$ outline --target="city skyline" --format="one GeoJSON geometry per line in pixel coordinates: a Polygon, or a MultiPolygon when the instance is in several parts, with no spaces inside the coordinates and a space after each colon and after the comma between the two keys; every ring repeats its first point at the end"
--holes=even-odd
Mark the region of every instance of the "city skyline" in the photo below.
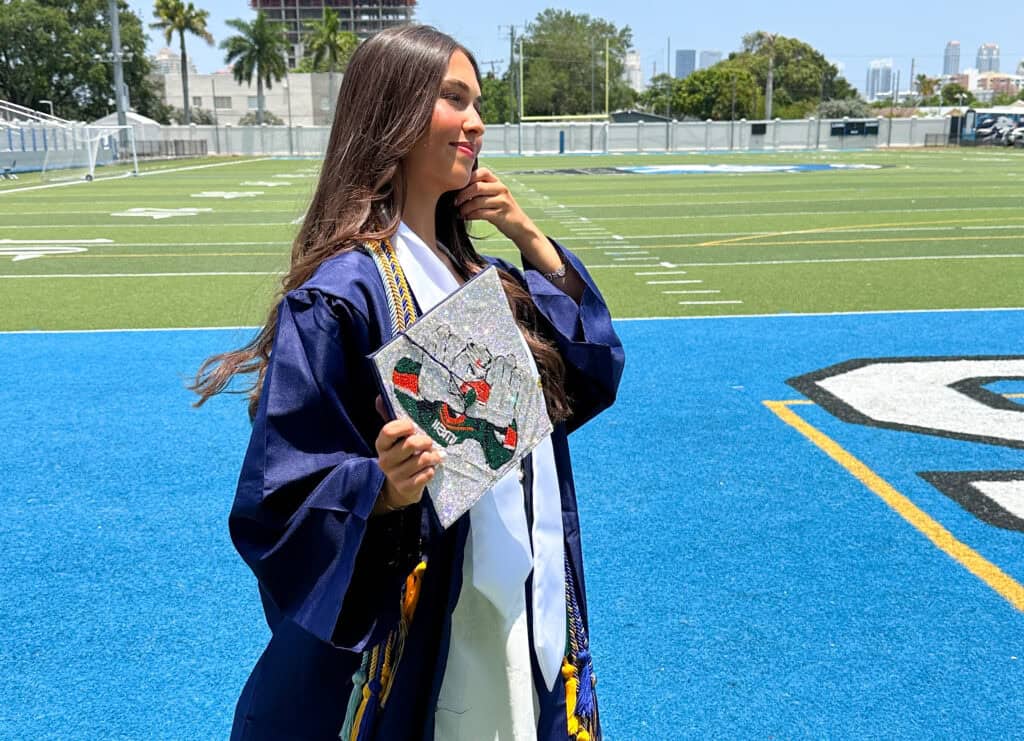
{"type": "MultiPolygon", "coordinates": [[[[670,0],[652,0],[641,15],[633,7],[605,0],[551,3],[538,0],[521,0],[513,9],[504,4],[483,3],[467,12],[464,4],[446,0],[423,0],[417,4],[414,17],[418,22],[431,23],[458,39],[474,52],[484,70],[504,71],[509,57],[509,24],[521,27],[546,8],[553,7],[603,18],[620,28],[628,24],[633,32],[634,47],[639,53],[643,81],[648,81],[656,64],[657,73],[674,72],[675,50],[692,48],[721,50],[724,58],[740,48],[742,35],[761,29],[800,39],[820,51],[831,62],[843,65],[846,79],[863,93],[866,89],[868,65],[872,59],[893,58],[893,68],[908,82],[912,58],[916,74],[938,77],[943,73],[945,45],[955,38],[961,43],[961,72],[983,43],[999,44],[1002,69],[1013,72],[1024,57],[1024,43],[1009,31],[1024,24],[1024,8],[1012,5],[1003,10],[998,18],[936,13],[935,3],[911,0],[889,9],[885,25],[875,19],[841,16],[842,24],[811,17],[797,7],[767,7],[753,0],[736,0],[725,23],[711,7],[689,8],[684,16],[670,0]]],[[[210,11],[209,29],[218,43],[233,32],[223,23],[230,18],[251,18],[254,14],[245,0],[208,2],[198,0],[197,6],[210,11]]],[[[211,72],[224,68],[223,51],[194,37],[187,38],[188,52],[200,72],[211,72]]],[[[148,53],[152,55],[165,45],[157,32],[148,30],[152,17],[152,2],[128,0],[146,24],[149,37],[148,53]]]]}

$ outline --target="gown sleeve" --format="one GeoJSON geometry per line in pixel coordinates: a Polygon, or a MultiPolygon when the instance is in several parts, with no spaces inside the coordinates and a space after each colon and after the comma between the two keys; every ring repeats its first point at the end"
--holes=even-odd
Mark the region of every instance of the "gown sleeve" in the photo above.
{"type": "Polygon", "coordinates": [[[369,516],[385,480],[372,443],[383,423],[375,412],[376,383],[366,355],[371,351],[368,320],[342,301],[314,291],[295,290],[280,303],[274,343],[229,523],[232,539],[239,553],[257,576],[271,628],[281,618],[289,619],[314,635],[341,648],[360,651],[380,640],[397,621],[402,583],[417,559],[421,508],[418,504],[400,512],[376,517],[369,516]]]}
{"type": "Polygon", "coordinates": [[[584,284],[584,290],[579,303],[551,282],[535,267],[524,260],[523,279],[539,312],[549,326],[551,335],[566,364],[566,388],[573,412],[566,423],[568,432],[575,430],[614,402],[624,366],[625,358],[621,342],[614,330],[609,310],[593,279],[577,256],[554,240],[550,240],[561,255],[568,269],[576,272],[584,284]]]}

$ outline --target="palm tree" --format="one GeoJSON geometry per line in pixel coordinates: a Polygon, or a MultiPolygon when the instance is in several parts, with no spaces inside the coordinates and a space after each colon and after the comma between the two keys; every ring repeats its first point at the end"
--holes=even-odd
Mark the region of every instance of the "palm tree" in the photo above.
{"type": "Polygon", "coordinates": [[[939,81],[937,78],[932,78],[925,74],[920,74],[916,76],[917,87],[918,91],[923,98],[928,98],[934,95],[937,89],[939,81]]]}
{"type": "Polygon", "coordinates": [[[258,12],[254,21],[246,22],[240,19],[230,19],[225,22],[240,33],[221,41],[221,48],[226,50],[225,62],[231,64],[234,78],[238,82],[251,86],[254,73],[257,81],[257,125],[263,125],[264,102],[263,85],[270,89],[273,81],[280,81],[287,72],[287,52],[289,45],[284,24],[269,21],[263,12],[258,12]]]}
{"type": "Polygon", "coordinates": [[[212,46],[215,40],[207,29],[208,11],[196,8],[192,2],[183,2],[183,0],[155,0],[154,15],[160,21],[150,24],[150,28],[162,30],[167,44],[170,44],[174,34],[178,33],[180,44],[180,56],[183,93],[183,123],[187,124],[191,123],[190,101],[188,90],[188,69],[185,39],[185,34],[190,33],[199,37],[212,46]]]}
{"type": "Polygon", "coordinates": [[[343,31],[338,13],[330,8],[325,8],[322,21],[308,22],[307,27],[308,33],[304,40],[307,49],[312,58],[312,70],[317,71],[326,63],[329,75],[329,97],[333,106],[335,97],[334,86],[334,72],[344,71],[359,42],[357,35],[349,31],[343,31]]]}

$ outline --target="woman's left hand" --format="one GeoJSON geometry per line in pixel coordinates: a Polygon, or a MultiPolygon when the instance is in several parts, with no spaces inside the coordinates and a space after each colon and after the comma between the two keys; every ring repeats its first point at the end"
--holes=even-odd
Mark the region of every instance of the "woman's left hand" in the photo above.
{"type": "Polygon", "coordinates": [[[507,186],[499,180],[488,168],[481,167],[474,171],[469,184],[456,195],[454,204],[459,210],[461,218],[467,221],[474,220],[484,220],[492,224],[504,235],[518,245],[533,238],[539,231],[532,221],[515,200],[507,186]]]}

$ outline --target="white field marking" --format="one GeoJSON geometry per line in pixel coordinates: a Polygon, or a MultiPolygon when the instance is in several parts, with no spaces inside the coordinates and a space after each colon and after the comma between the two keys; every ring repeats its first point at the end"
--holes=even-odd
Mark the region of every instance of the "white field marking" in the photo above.
{"type": "Polygon", "coordinates": [[[0,240],[0,245],[19,245],[23,244],[34,245],[50,245],[71,244],[75,245],[92,244],[112,244],[112,240],[103,238],[81,239],[55,239],[33,240],[18,240],[6,238],[0,240]]]}
{"type": "Polygon", "coordinates": [[[613,257],[613,261],[645,261],[658,259],[655,257],[613,257]]]}
{"type": "MultiPolygon", "coordinates": [[[[604,209],[624,206],[649,208],[678,207],[682,206],[695,208],[699,207],[774,204],[792,204],[797,199],[785,199],[769,200],[753,199],[731,200],[712,200],[702,201],[688,200],[684,202],[678,200],[663,202],[654,202],[646,201],[636,204],[622,203],[620,195],[616,193],[616,203],[593,203],[577,204],[573,207],[580,209],[604,209]]],[[[871,202],[886,201],[909,201],[915,203],[920,201],[937,200],[951,200],[949,195],[917,195],[911,196],[899,195],[862,198],[862,200],[871,202]]],[[[817,202],[826,203],[837,199],[829,197],[816,199],[802,199],[806,202],[813,203],[817,202]]],[[[1000,196],[987,196],[991,198],[1000,196]]],[[[1017,196],[1004,196],[1008,198],[1017,196]]]]}
{"type": "Polygon", "coordinates": [[[667,275],[684,275],[688,272],[684,270],[665,270],[663,271],[647,271],[634,273],[635,276],[667,275]]]}
{"type": "Polygon", "coordinates": [[[105,273],[71,274],[62,273],[44,274],[0,275],[0,280],[5,279],[66,279],[70,278],[79,279],[104,278],[147,278],[180,277],[233,276],[280,276],[285,271],[207,271],[205,272],[166,272],[144,273],[105,273]]]}
{"type": "Polygon", "coordinates": [[[87,248],[83,247],[61,246],[30,246],[26,245],[16,247],[0,248],[0,257],[11,257],[13,262],[21,261],[40,257],[48,255],[63,255],[86,252],[87,248]]]}
{"type": "MultiPolygon", "coordinates": [[[[891,233],[933,231],[937,232],[974,231],[991,231],[1013,229],[1024,229],[1024,225],[962,226],[951,224],[942,226],[928,227],[861,227],[854,225],[835,227],[822,227],[819,233],[828,234],[891,233]]],[[[756,236],[782,236],[779,231],[753,231],[751,232],[696,232],[649,235],[631,235],[629,239],[638,240],[719,237],[756,236]]],[[[97,212],[76,212],[80,213],[99,213],[97,212]]],[[[61,213],[77,213],[63,211],[61,213]]],[[[18,214],[23,215],[25,211],[18,214]]]]}
{"type": "Polygon", "coordinates": [[[711,300],[709,301],[683,301],[677,302],[681,305],[714,305],[737,304],[741,304],[744,302],[740,300],[711,300]]]}
{"type": "MultiPolygon", "coordinates": [[[[203,227],[229,227],[233,228],[250,227],[291,226],[290,221],[278,222],[204,222],[203,227]]],[[[21,230],[32,229],[83,229],[81,224],[43,224],[39,225],[0,225],[0,229],[17,229],[21,230]]],[[[136,223],[106,223],[104,224],[90,224],[88,228],[103,229],[123,228],[138,229],[144,225],[136,223]]],[[[194,229],[196,224],[186,223],[170,223],[165,225],[159,225],[163,229],[174,227],[194,229]]],[[[149,214],[131,214],[126,213],[115,215],[136,216],[149,214]]],[[[184,214],[173,214],[169,216],[182,215],[190,216],[195,214],[188,213],[184,214]]],[[[198,209],[199,212],[213,211],[211,209],[198,209]]],[[[157,218],[169,218],[167,217],[153,217],[157,218]]]]}
{"type": "Polygon", "coordinates": [[[91,334],[153,332],[186,332],[209,331],[247,330],[256,331],[260,327],[252,326],[209,326],[205,327],[177,327],[121,328],[91,329],[43,330],[17,330],[0,332],[3,335],[39,335],[62,334],[91,334]]]}
{"type": "Polygon", "coordinates": [[[1024,253],[1007,253],[1001,254],[943,255],[935,255],[879,257],[840,258],[746,261],[724,262],[697,262],[679,263],[677,267],[719,267],[808,264],[845,263],[919,261],[941,260],[1000,259],[1017,259],[1024,258],[1024,253]]]}
{"type": "Polygon", "coordinates": [[[249,191],[237,192],[215,191],[205,191],[203,192],[190,194],[194,198],[212,198],[233,199],[254,197],[260,195],[264,195],[264,191],[249,191]]]}
{"type": "MultiPolygon", "coordinates": [[[[285,246],[290,245],[291,241],[243,241],[221,242],[212,241],[208,242],[115,242],[105,240],[62,240],[68,244],[80,244],[105,243],[101,246],[109,246],[119,248],[173,247],[202,247],[225,246],[285,246]]],[[[43,244],[44,240],[23,240],[29,244],[43,244]]],[[[17,243],[18,241],[0,239],[0,246],[6,243],[17,243]]],[[[154,253],[153,257],[159,257],[160,253],[154,253]]],[[[56,242],[59,240],[46,240],[56,242]]],[[[203,253],[197,253],[200,257],[203,253]]],[[[116,258],[116,254],[110,256],[116,258]]]]}
{"type": "MultiPolygon", "coordinates": [[[[139,172],[139,177],[150,176],[194,170],[265,161],[271,159],[270,157],[259,158],[208,164],[139,172]]],[[[70,186],[89,182],[82,179],[57,183],[29,186],[0,190],[0,195],[15,192],[21,192],[70,186]]],[[[116,175],[103,177],[97,177],[91,182],[96,182],[134,177],[130,172],[116,175]]]]}
{"type": "MultiPolygon", "coordinates": [[[[888,213],[893,214],[902,214],[963,212],[967,210],[984,211],[1003,211],[1008,210],[1019,211],[1021,206],[976,206],[969,210],[966,206],[957,207],[922,209],[879,209],[870,211],[872,215],[888,213]]],[[[659,216],[655,215],[603,217],[591,217],[591,221],[654,220],[679,220],[735,218],[735,213],[719,213],[717,214],[692,214],[659,216]]],[[[758,218],[802,216],[863,215],[865,211],[843,210],[836,211],[795,211],[789,212],[775,211],[764,213],[752,214],[758,218]]]]}
{"type": "Polygon", "coordinates": [[[276,174],[271,177],[277,178],[298,179],[304,179],[314,177],[314,174],[298,173],[285,173],[281,174],[276,174]]]}
{"type": "Polygon", "coordinates": [[[589,220],[588,218],[584,217],[579,217],[579,220],[583,222],[588,222],[589,220]]]}
{"type": "Polygon", "coordinates": [[[292,184],[288,182],[272,181],[246,181],[239,184],[243,186],[274,187],[290,186],[292,184]]]}
{"type": "Polygon", "coordinates": [[[720,294],[721,290],[711,289],[701,289],[699,290],[672,290],[662,291],[663,294],[720,294]]]}
{"type": "MultiPolygon", "coordinates": [[[[944,313],[948,314],[988,312],[1024,312],[1024,306],[1011,307],[951,308],[825,312],[757,314],[658,316],[646,317],[618,317],[613,319],[614,323],[625,322],[658,321],[666,322],[712,320],[775,319],[787,319],[811,317],[856,316],[944,313]]],[[[230,325],[228,326],[126,328],[40,330],[14,330],[0,331],[0,335],[98,334],[117,333],[171,332],[232,331],[244,330],[256,331],[261,328],[254,325],[230,325]]]]}
{"type": "Polygon", "coordinates": [[[295,218],[295,219],[290,223],[294,225],[303,223],[305,219],[305,214],[304,214],[295,218]]]}
{"type": "Polygon", "coordinates": [[[645,255],[650,253],[643,251],[609,251],[604,253],[604,255],[609,256],[617,256],[634,254],[641,255],[645,255]]]}
{"type": "MultiPolygon", "coordinates": [[[[214,210],[211,208],[181,208],[177,209],[151,208],[139,207],[120,212],[111,213],[110,215],[116,217],[142,217],[151,218],[155,220],[165,219],[177,216],[193,216],[203,213],[209,213],[214,210]]],[[[110,226],[126,226],[122,224],[110,226]]]]}
{"type": "Polygon", "coordinates": [[[684,280],[660,280],[646,281],[646,285],[658,285],[681,284],[698,284],[703,283],[703,280],[693,279],[688,279],[684,280]]]}
{"type": "Polygon", "coordinates": [[[809,317],[856,316],[911,314],[1000,312],[1024,312],[1024,306],[1012,307],[952,308],[877,310],[834,312],[782,313],[765,314],[682,316],[634,317],[615,318],[614,322],[643,321],[671,321],[675,320],[686,321],[701,319],[756,319],[777,318],[781,319],[809,317]]]}

